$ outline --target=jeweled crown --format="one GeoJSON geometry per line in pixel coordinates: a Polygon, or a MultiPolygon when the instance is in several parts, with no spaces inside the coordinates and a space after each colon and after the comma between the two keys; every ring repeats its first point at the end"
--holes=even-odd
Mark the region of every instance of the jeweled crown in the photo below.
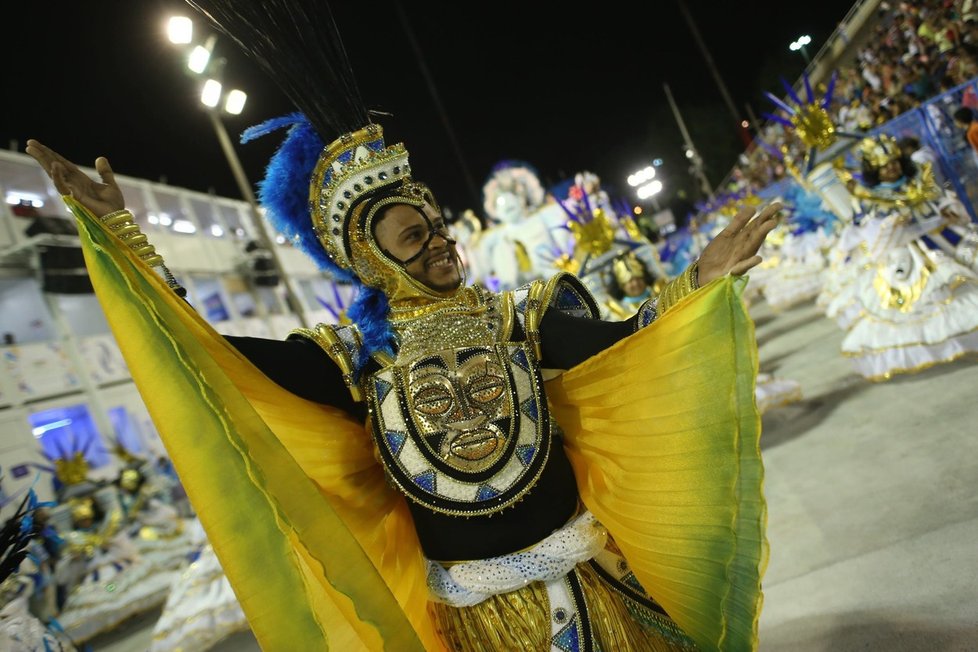
{"type": "Polygon", "coordinates": [[[312,175],[309,194],[310,208],[314,231],[331,260],[343,269],[351,269],[350,248],[350,219],[359,200],[383,187],[395,185],[410,177],[410,168],[407,151],[403,144],[385,146],[382,127],[372,124],[360,130],[342,135],[323,150],[312,175]]]}

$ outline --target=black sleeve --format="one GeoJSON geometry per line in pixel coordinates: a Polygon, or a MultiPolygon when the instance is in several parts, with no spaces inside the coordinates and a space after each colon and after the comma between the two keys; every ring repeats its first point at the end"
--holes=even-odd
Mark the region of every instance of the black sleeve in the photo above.
{"type": "Polygon", "coordinates": [[[637,315],[623,321],[605,321],[596,319],[573,317],[555,309],[548,309],[541,320],[540,331],[542,354],[541,367],[552,369],[569,369],[613,345],[625,337],[635,332],[637,315]]]}
{"type": "Polygon", "coordinates": [[[337,407],[358,418],[365,418],[365,409],[363,404],[354,401],[344,381],[340,370],[324,350],[313,342],[305,338],[282,340],[232,336],[224,336],[226,340],[278,385],[290,392],[308,400],[337,407]]]}

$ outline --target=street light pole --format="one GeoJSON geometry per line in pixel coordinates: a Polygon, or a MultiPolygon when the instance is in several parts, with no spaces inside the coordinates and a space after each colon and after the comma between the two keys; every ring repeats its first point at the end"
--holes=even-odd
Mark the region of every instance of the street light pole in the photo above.
{"type": "MultiPolygon", "coordinates": [[[[221,84],[211,77],[204,85],[201,101],[207,108],[206,112],[241,193],[249,205],[253,223],[261,245],[268,251],[277,274],[284,286],[288,308],[293,311],[303,327],[309,327],[303,304],[283,266],[279,252],[268,232],[266,223],[261,214],[258,203],[230,137],[219,115],[221,101],[225,95],[221,84]]],[[[208,69],[219,74],[226,62],[223,58],[216,61],[212,58],[217,42],[217,35],[209,34],[204,45],[195,47],[189,56],[187,69],[198,75],[204,74],[208,69]]],[[[193,22],[185,17],[178,16],[169,19],[168,30],[169,39],[173,44],[191,46],[193,39],[193,22]]],[[[232,90],[226,97],[225,111],[236,114],[241,113],[247,96],[239,90],[232,90]]]]}
{"type": "Polygon", "coordinates": [[[302,327],[308,328],[303,305],[293,287],[290,278],[286,273],[277,249],[267,230],[267,225],[260,212],[258,203],[226,128],[218,115],[217,109],[206,111],[243,197],[248,201],[253,222],[262,245],[270,254],[277,272],[284,285],[290,306],[295,312],[302,327]]]}
{"type": "Polygon", "coordinates": [[[712,187],[709,182],[702,168],[702,161],[694,145],[674,99],[668,84],[664,82],[663,86],[673,113],[683,137],[687,152],[692,152],[692,156],[686,156],[691,159],[693,168],[705,194],[711,199],[713,199],[712,187]]]}
{"type": "Polygon", "coordinates": [[[684,0],[677,0],[677,4],[686,21],[716,83],[721,96],[729,111],[735,126],[739,126],[743,118],[739,113],[709,50],[706,45],[692,16],[684,0]]]}

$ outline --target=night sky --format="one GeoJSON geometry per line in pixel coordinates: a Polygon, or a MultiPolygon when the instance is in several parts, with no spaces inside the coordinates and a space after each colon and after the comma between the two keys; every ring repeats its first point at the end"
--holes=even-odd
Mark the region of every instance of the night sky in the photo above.
{"type": "MultiPolygon", "coordinates": [[[[410,23],[465,163],[459,160],[397,12],[390,1],[335,3],[335,15],[367,106],[394,115],[380,120],[389,142],[406,142],[416,178],[426,181],[446,207],[482,209],[478,194],[493,165],[503,159],[520,159],[534,166],[547,186],[585,169],[598,173],[611,192],[628,197],[625,176],[659,157],[665,161],[658,177],[667,185],[662,200],[675,199],[678,190],[695,199],[679,132],[661,85],[669,83],[714,185],[725,176],[743,147],[716,84],[675,2],[599,2],[581,12],[568,5],[540,20],[527,2],[460,3],[404,2],[410,23]]],[[[198,96],[197,82],[185,73],[178,50],[165,39],[165,19],[176,11],[193,17],[201,31],[209,28],[186,4],[173,0],[18,3],[19,21],[7,20],[3,42],[5,100],[0,108],[0,143],[15,141],[22,152],[26,138],[35,137],[76,161],[90,166],[97,156],[106,155],[118,173],[233,197],[241,197],[198,96]]],[[[783,1],[726,2],[695,0],[687,4],[744,119],[748,101],[758,115],[770,107],[761,92],[777,89],[779,75],[795,81],[804,69],[804,58],[786,46],[803,32],[811,35],[813,55],[850,8],[852,0],[823,0],[800,17],[783,1]]],[[[227,57],[224,84],[243,88],[250,96],[243,115],[224,119],[233,137],[250,125],[293,110],[277,88],[224,37],[218,39],[217,54],[227,57]]],[[[279,140],[276,134],[237,148],[250,180],[256,183],[279,140]]]]}

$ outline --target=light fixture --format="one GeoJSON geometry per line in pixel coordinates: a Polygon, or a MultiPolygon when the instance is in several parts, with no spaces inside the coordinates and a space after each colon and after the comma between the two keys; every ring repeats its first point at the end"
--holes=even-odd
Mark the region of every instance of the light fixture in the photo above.
{"type": "Polygon", "coordinates": [[[219,81],[212,79],[208,79],[204,84],[201,95],[201,102],[206,106],[213,108],[217,106],[220,101],[222,87],[219,81]]]}
{"type": "Polygon", "coordinates": [[[653,178],[656,173],[655,169],[651,166],[647,166],[641,170],[630,175],[627,179],[627,183],[631,186],[639,186],[653,178]]]}
{"type": "Polygon", "coordinates": [[[193,223],[187,220],[180,219],[175,221],[172,226],[173,230],[179,233],[192,234],[196,232],[196,228],[193,223]]]}
{"type": "Polygon", "coordinates": [[[637,194],[640,199],[646,199],[658,193],[662,190],[663,186],[662,182],[658,180],[653,180],[653,181],[637,189],[637,194]]]}
{"type": "Polygon", "coordinates": [[[193,29],[193,25],[192,20],[184,16],[174,16],[169,19],[168,23],[167,32],[169,40],[175,44],[188,44],[192,41],[193,29]]]}
{"type": "Polygon", "coordinates": [[[233,89],[228,93],[225,105],[225,111],[230,114],[237,115],[241,113],[244,107],[247,97],[246,93],[237,89],[233,89]]]}
{"type": "Polygon", "coordinates": [[[190,53],[188,61],[188,68],[195,73],[200,74],[205,71],[209,62],[211,54],[209,50],[203,46],[197,45],[190,53]]]}

